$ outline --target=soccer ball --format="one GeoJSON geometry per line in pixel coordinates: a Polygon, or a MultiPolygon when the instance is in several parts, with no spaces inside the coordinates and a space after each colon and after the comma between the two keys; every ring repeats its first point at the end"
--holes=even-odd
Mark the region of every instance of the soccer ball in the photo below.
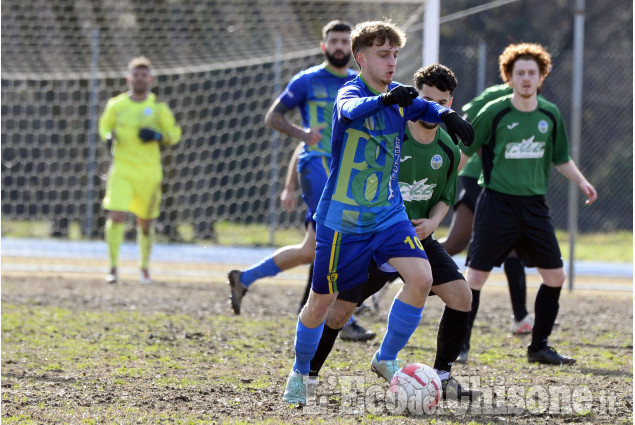
{"type": "Polygon", "coordinates": [[[441,381],[434,369],[424,364],[416,363],[411,363],[398,370],[391,380],[389,393],[392,397],[392,403],[391,410],[399,414],[404,412],[406,407],[411,414],[430,414],[434,412],[442,396],[442,386],[441,381]]]}

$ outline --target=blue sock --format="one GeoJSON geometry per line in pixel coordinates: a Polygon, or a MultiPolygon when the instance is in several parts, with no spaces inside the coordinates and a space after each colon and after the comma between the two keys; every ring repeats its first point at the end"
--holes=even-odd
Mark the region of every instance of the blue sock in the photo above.
{"type": "Polygon", "coordinates": [[[421,319],[423,309],[409,305],[395,298],[389,313],[387,330],[377,355],[377,360],[396,360],[399,352],[407,343],[410,337],[416,329],[421,319]]]}
{"type": "Polygon", "coordinates": [[[257,264],[246,270],[242,272],[240,280],[245,287],[249,287],[254,281],[261,278],[270,276],[274,276],[281,272],[281,270],[275,263],[272,257],[268,257],[257,264]]]}
{"type": "Polygon", "coordinates": [[[295,361],[293,366],[293,370],[303,375],[308,375],[310,371],[310,363],[314,356],[321,338],[324,326],[324,322],[323,322],[315,328],[308,328],[298,319],[296,330],[296,336],[294,344],[295,348],[295,361]]]}
{"type": "Polygon", "coordinates": [[[351,316],[345,325],[345,326],[350,324],[354,322],[355,321],[354,316],[351,316]]]}

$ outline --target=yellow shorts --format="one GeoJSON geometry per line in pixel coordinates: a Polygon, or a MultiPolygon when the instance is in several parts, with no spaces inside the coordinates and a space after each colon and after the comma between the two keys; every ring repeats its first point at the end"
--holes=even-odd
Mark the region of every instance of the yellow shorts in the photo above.
{"type": "Polygon", "coordinates": [[[108,178],[106,192],[102,205],[104,209],[111,211],[117,211],[130,212],[142,219],[154,219],[158,217],[160,213],[159,209],[162,195],[161,188],[161,181],[142,179],[136,179],[111,173],[108,178]]]}

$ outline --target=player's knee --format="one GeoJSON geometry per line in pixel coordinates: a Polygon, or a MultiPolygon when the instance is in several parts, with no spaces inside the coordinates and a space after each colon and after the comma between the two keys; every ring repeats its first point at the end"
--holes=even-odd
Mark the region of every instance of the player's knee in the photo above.
{"type": "Polygon", "coordinates": [[[341,329],[347,322],[351,316],[355,308],[355,304],[346,301],[336,300],[335,302],[328,311],[326,321],[326,325],[333,329],[341,329]]]}
{"type": "Polygon", "coordinates": [[[471,310],[472,302],[472,293],[469,287],[466,282],[464,284],[459,286],[454,297],[452,297],[452,305],[448,304],[449,307],[455,310],[466,312],[468,312],[471,310]]]}
{"type": "Polygon", "coordinates": [[[415,279],[408,283],[413,286],[414,290],[415,289],[420,293],[425,296],[429,293],[432,286],[432,273],[424,273],[415,279]]]}
{"type": "Polygon", "coordinates": [[[315,258],[315,246],[310,246],[304,245],[302,246],[301,246],[299,251],[301,260],[302,260],[303,264],[309,264],[313,262],[315,258]]]}
{"type": "Polygon", "coordinates": [[[549,277],[544,279],[544,283],[548,286],[553,287],[561,287],[563,286],[566,279],[566,275],[564,271],[560,273],[554,274],[549,276],[549,277]]]}

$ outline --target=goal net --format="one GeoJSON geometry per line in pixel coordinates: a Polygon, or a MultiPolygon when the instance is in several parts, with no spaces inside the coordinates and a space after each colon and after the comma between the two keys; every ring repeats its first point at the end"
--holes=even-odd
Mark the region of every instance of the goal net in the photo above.
{"type": "MultiPolygon", "coordinates": [[[[7,0],[2,3],[2,219],[46,223],[52,235],[66,237],[75,224],[86,238],[99,238],[106,215],[101,206],[110,157],[96,134],[96,123],[109,97],[126,90],[124,71],[130,57],[148,55],[156,69],[153,91],[170,106],[183,130],[181,143],[163,154],[164,175],[162,213],[156,224],[159,233],[175,239],[177,226],[190,225],[196,239],[214,239],[214,222],[262,223],[274,230],[301,226],[305,212],[303,203],[291,214],[284,213],[279,203],[287,162],[297,141],[269,129],[264,124],[265,112],[295,73],[324,60],[319,46],[322,25],[335,18],[354,23],[388,17],[408,32],[408,44],[401,52],[397,81],[409,82],[422,61],[421,47],[424,1],[296,1],[260,0],[206,1],[194,0],[172,1],[7,0]],[[419,31],[407,31],[418,23],[419,31]]],[[[299,123],[299,115],[290,118],[299,123]]]]}

